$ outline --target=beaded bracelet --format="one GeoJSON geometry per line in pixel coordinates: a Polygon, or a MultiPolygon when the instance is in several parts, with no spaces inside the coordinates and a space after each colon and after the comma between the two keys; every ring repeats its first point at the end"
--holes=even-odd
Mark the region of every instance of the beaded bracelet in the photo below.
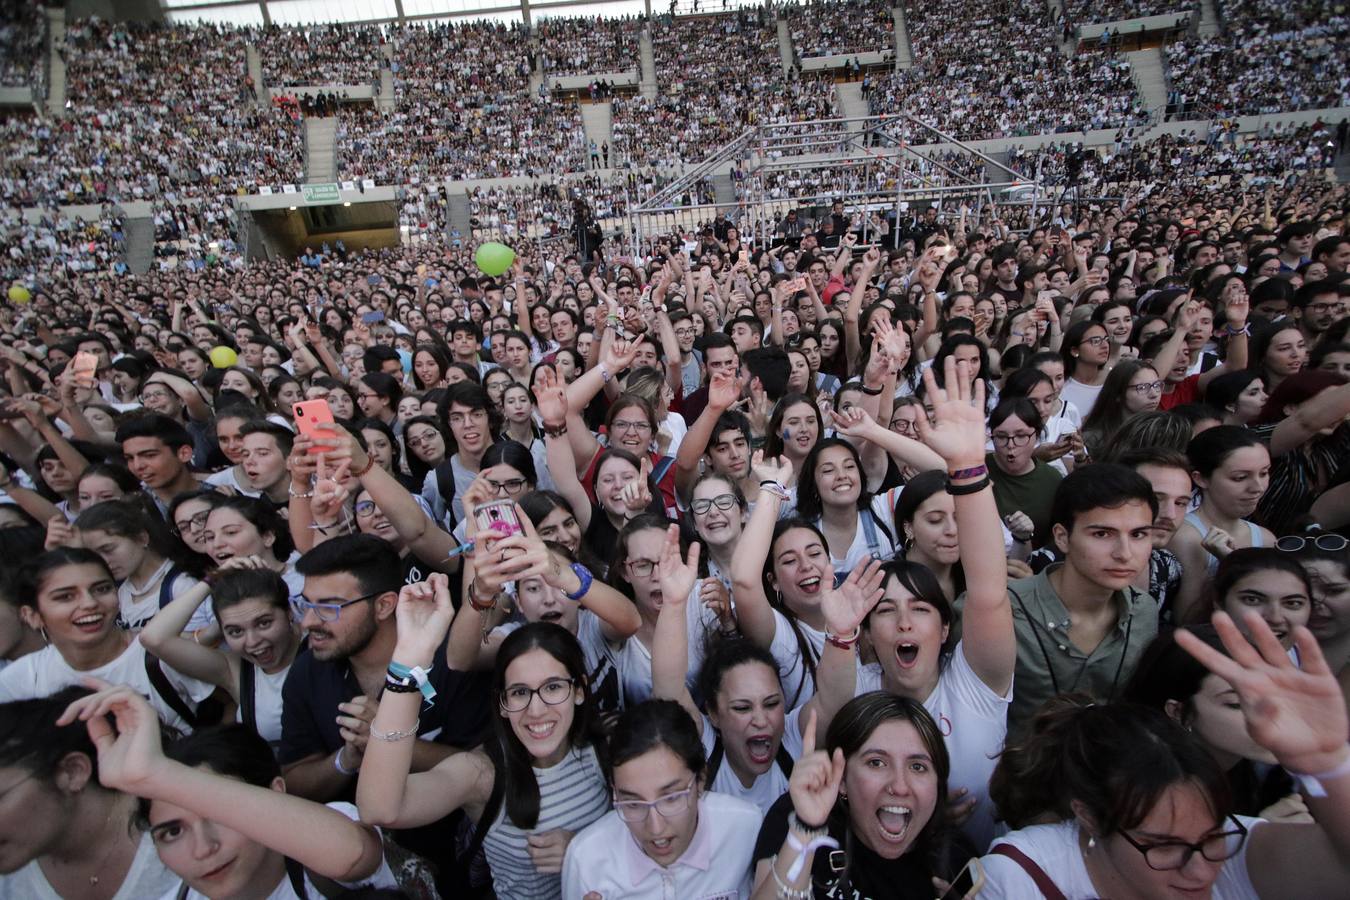
{"type": "Polygon", "coordinates": [[[372,726],[368,729],[370,737],[380,741],[393,743],[417,736],[419,724],[415,723],[409,730],[396,730],[388,732],[380,732],[372,726]]]}

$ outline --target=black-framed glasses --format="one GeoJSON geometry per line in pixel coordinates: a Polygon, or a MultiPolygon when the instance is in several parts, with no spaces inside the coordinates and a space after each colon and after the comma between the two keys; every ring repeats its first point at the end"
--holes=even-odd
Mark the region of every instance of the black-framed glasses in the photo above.
{"type": "Polygon", "coordinates": [[[632,577],[646,577],[651,575],[658,563],[657,561],[645,559],[633,559],[623,563],[632,577]]]}
{"type": "Polygon", "coordinates": [[[623,820],[630,823],[644,822],[649,817],[651,809],[655,809],[660,816],[667,819],[677,816],[684,812],[689,806],[689,798],[693,794],[697,780],[696,775],[684,789],[663,795],[652,801],[630,800],[613,800],[613,806],[623,820]]]}
{"type": "Polygon", "coordinates": [[[202,530],[205,526],[211,510],[204,510],[193,515],[182,522],[176,523],[174,530],[176,534],[182,535],[184,533],[194,533],[202,530]]]}
{"type": "Polygon", "coordinates": [[[537,688],[532,688],[518,684],[507,686],[501,693],[499,703],[503,710],[510,713],[521,712],[528,708],[536,694],[545,705],[554,706],[562,705],[573,696],[574,679],[554,678],[546,681],[537,688]]]}
{"type": "Polygon", "coordinates": [[[377,504],[371,500],[358,501],[354,506],[354,511],[356,516],[364,518],[373,516],[378,510],[377,504]]]}
{"type": "Polygon", "coordinates": [[[1108,340],[1108,336],[1093,336],[1091,337],[1087,337],[1080,341],[1080,344],[1088,344],[1094,346],[1099,346],[1108,340]]]}
{"type": "Polygon", "coordinates": [[[487,483],[498,496],[506,495],[510,496],[514,496],[522,492],[528,485],[527,479],[522,478],[508,479],[503,481],[499,481],[488,478],[487,483]]]}
{"type": "Polygon", "coordinates": [[[289,601],[293,616],[297,622],[302,620],[307,611],[313,610],[321,622],[334,622],[339,620],[342,609],[375,598],[389,591],[379,590],[351,600],[341,600],[334,598],[327,598],[321,601],[310,601],[302,595],[291,597],[289,601]]]}
{"type": "Polygon", "coordinates": [[[1279,538],[1275,545],[1279,550],[1289,552],[1298,552],[1310,547],[1329,552],[1339,552],[1345,550],[1348,542],[1347,538],[1341,535],[1332,533],[1306,537],[1297,535],[1290,535],[1279,538]]]}
{"type": "Polygon", "coordinates": [[[994,444],[1002,446],[1018,448],[1024,446],[1035,437],[1034,433],[1010,434],[1002,434],[996,433],[991,436],[994,444]]]}
{"type": "Polygon", "coordinates": [[[1161,392],[1163,385],[1161,380],[1154,381],[1133,385],[1128,385],[1129,389],[1139,395],[1144,395],[1161,392]]]}
{"type": "Polygon", "coordinates": [[[1159,871],[1169,871],[1184,868],[1196,852],[1210,862],[1223,862],[1237,855],[1242,848],[1248,835],[1248,829],[1230,815],[1227,820],[1235,827],[1229,830],[1212,834],[1195,843],[1172,841],[1150,844],[1140,843],[1123,830],[1117,832],[1132,846],[1142,854],[1150,868],[1159,871]]]}
{"type": "Polygon", "coordinates": [[[729,511],[737,505],[736,497],[730,493],[724,493],[709,499],[703,499],[695,500],[690,503],[690,509],[696,515],[704,515],[714,506],[721,511],[729,511]]]}

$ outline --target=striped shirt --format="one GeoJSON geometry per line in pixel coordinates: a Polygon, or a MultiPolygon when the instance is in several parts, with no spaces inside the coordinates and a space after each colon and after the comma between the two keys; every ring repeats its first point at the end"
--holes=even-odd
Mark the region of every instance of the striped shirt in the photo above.
{"type": "Polygon", "coordinates": [[[497,896],[514,900],[539,900],[561,898],[561,873],[542,874],[535,871],[527,845],[527,836],[562,829],[577,833],[604,815],[610,808],[610,798],[603,772],[592,746],[571,750],[561,762],[549,769],[532,769],[540,789],[540,812],[537,824],[527,831],[506,820],[505,803],[486,835],[483,846],[497,896]]]}

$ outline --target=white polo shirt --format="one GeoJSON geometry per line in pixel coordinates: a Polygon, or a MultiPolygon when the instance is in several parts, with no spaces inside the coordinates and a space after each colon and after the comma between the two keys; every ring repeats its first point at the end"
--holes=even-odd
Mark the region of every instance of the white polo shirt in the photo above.
{"type": "Polygon", "coordinates": [[[612,810],[575,836],[567,849],[562,872],[562,895],[565,900],[582,900],[588,892],[597,892],[602,897],[629,900],[739,900],[751,897],[753,852],[763,818],[759,809],[749,802],[714,792],[706,792],[699,799],[699,822],[688,849],[668,867],[663,867],[646,855],[619,814],[612,810]]]}

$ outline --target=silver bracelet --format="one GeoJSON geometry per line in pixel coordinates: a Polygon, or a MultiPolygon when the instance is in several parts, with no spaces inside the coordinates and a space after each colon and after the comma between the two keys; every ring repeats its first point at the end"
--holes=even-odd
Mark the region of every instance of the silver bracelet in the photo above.
{"type": "Polygon", "coordinates": [[[775,883],[777,900],[811,900],[813,892],[809,882],[805,889],[797,889],[784,882],[778,873],[776,867],[779,855],[775,854],[769,861],[771,874],[775,883]]]}
{"type": "Polygon", "coordinates": [[[340,773],[346,776],[350,776],[357,775],[359,771],[359,767],[350,770],[343,766],[341,759],[341,754],[346,745],[339,749],[334,758],[334,768],[340,773]]]}
{"type": "Polygon", "coordinates": [[[415,723],[409,730],[395,730],[388,732],[380,732],[372,726],[368,729],[370,737],[380,741],[389,742],[397,742],[417,736],[419,724],[415,723]]]}

